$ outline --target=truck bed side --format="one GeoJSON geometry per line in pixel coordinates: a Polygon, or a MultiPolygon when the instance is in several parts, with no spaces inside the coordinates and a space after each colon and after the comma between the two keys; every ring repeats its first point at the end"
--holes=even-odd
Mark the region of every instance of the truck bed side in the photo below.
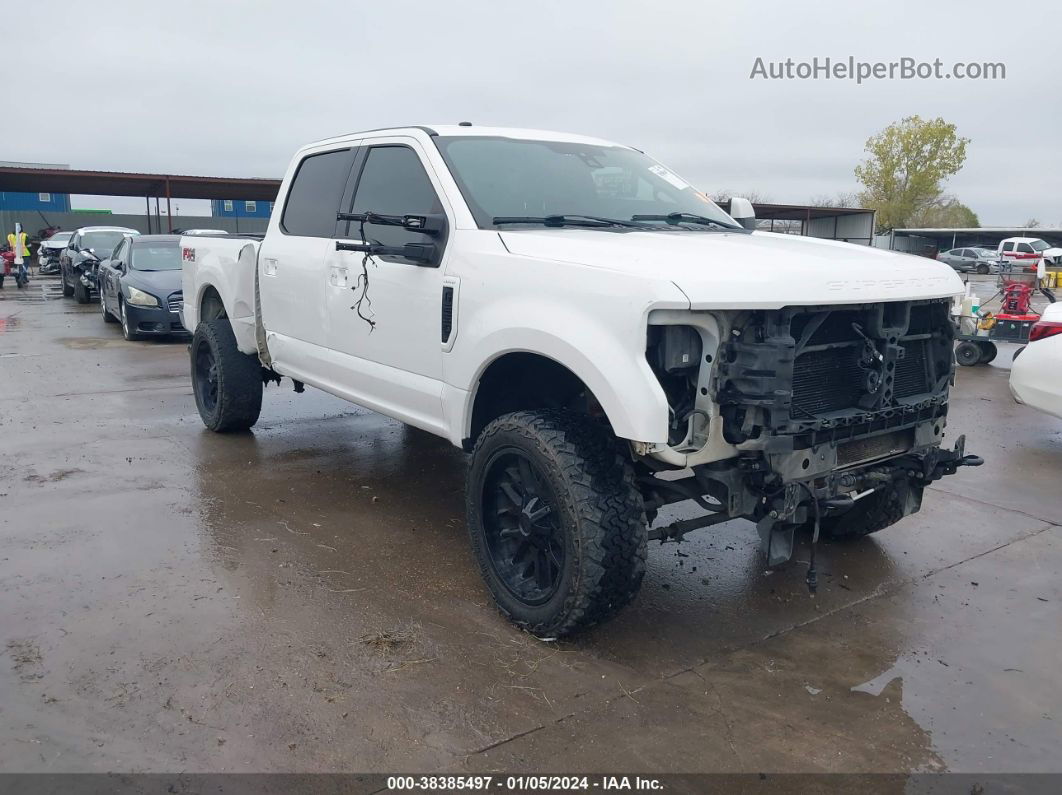
{"type": "Polygon", "coordinates": [[[256,239],[233,236],[185,236],[180,240],[183,268],[182,281],[183,285],[182,324],[192,333],[200,321],[223,316],[229,319],[239,348],[243,353],[258,354],[255,331],[255,273],[260,242],[256,239]]]}

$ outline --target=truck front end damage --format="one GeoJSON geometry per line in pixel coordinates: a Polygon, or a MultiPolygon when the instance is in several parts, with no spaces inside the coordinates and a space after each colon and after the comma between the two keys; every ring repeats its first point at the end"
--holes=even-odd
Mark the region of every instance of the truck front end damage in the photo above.
{"type": "Polygon", "coordinates": [[[949,298],[831,306],[803,306],[769,310],[665,312],[650,314],[647,358],[667,396],[670,410],[668,445],[642,445],[639,458],[642,490],[650,517],[665,504],[693,498],[706,515],[649,531],[652,538],[677,538],[692,529],[740,517],[755,521],[771,566],[790,560],[796,530],[802,527],[841,535],[857,515],[860,534],[882,528],[919,509],[925,486],[965,465],[980,465],[982,459],[966,454],[961,436],[950,451],[942,447],[954,369],[953,330],[948,316],[949,298]]]}

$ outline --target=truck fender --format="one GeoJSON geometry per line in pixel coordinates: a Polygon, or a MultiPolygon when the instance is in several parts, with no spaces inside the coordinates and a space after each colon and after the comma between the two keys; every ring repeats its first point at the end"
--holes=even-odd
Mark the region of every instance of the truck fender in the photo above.
{"type": "MultiPolygon", "coordinates": [[[[477,340],[475,347],[459,358],[480,363],[455,382],[465,394],[460,416],[450,419],[460,430],[459,439],[467,439],[471,431],[472,415],[479,383],[491,364],[509,353],[532,353],[552,360],[566,368],[583,382],[596,398],[618,437],[645,442],[667,442],[668,407],[664,393],[644,356],[644,338],[632,347],[593,324],[567,327],[570,339],[542,328],[503,326],[477,340]],[[577,347],[569,339],[578,341],[577,347]]],[[[466,338],[476,338],[476,334],[469,334],[466,338]]]]}

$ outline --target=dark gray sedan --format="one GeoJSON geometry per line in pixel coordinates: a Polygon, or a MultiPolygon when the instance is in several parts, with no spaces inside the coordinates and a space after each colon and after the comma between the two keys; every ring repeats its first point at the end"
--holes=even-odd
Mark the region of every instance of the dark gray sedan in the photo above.
{"type": "Polygon", "coordinates": [[[99,266],[99,285],[101,312],[106,322],[120,321],[124,337],[128,340],[137,340],[145,337],[187,333],[180,321],[178,314],[182,299],[182,286],[181,255],[179,245],[180,235],[143,235],[125,238],[99,266]]]}

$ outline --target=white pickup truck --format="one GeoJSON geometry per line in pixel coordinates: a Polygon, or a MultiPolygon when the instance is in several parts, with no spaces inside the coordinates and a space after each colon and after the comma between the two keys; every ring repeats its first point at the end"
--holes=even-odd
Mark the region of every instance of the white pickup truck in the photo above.
{"type": "Polygon", "coordinates": [[[461,125],[377,130],[334,137],[299,149],[287,170],[265,238],[183,237],[183,324],[195,333],[190,351],[195,400],[206,427],[219,432],[249,429],[260,415],[264,385],[290,377],[298,391],[309,385],[448,439],[472,454],[467,479],[467,525],[482,574],[502,612],[537,635],[562,636],[609,617],[633,598],[643,577],[648,539],[680,539],[687,531],[741,517],[755,522],[772,566],[791,558],[795,533],[856,537],[882,529],[918,509],[926,484],[981,459],[964,454],[962,436],[951,451],[942,447],[954,362],[948,300],[964,286],[946,264],[863,246],[749,230],[752,205],[738,200],[740,223],[674,173],[634,148],[576,135],[461,125]],[[660,507],[687,500],[701,515],[654,528],[660,507]]]}

